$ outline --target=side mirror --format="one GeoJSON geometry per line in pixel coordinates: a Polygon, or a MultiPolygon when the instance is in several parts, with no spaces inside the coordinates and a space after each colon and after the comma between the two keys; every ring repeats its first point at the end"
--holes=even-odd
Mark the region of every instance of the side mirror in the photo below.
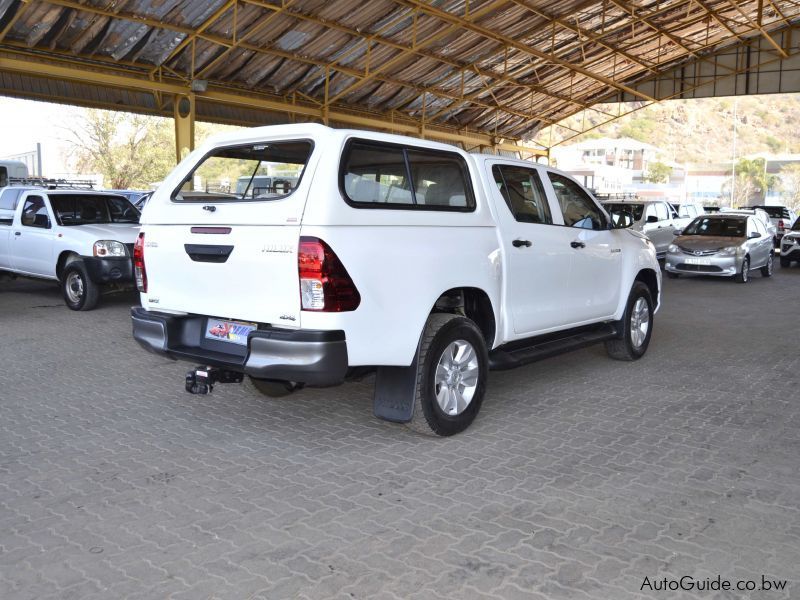
{"type": "Polygon", "coordinates": [[[30,213],[23,213],[21,217],[21,224],[24,226],[33,226],[34,224],[35,218],[34,214],[30,213]]]}
{"type": "Polygon", "coordinates": [[[647,217],[646,222],[649,223],[657,223],[658,221],[658,217],[654,215],[651,215],[647,217]]]}
{"type": "Polygon", "coordinates": [[[758,232],[753,232],[749,235],[749,239],[753,239],[762,237],[762,235],[758,232]]]}

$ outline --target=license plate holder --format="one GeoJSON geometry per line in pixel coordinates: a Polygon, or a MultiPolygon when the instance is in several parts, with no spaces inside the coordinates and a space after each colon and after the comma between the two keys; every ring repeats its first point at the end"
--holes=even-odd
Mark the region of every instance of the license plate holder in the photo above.
{"type": "Polygon", "coordinates": [[[205,338],[210,340],[223,341],[221,342],[236,344],[242,346],[247,346],[248,334],[257,329],[257,324],[253,323],[244,322],[213,318],[208,318],[205,329],[205,338]]]}
{"type": "Polygon", "coordinates": [[[707,258],[686,258],[685,261],[687,264],[698,265],[706,265],[706,266],[711,264],[711,260],[707,258]]]}

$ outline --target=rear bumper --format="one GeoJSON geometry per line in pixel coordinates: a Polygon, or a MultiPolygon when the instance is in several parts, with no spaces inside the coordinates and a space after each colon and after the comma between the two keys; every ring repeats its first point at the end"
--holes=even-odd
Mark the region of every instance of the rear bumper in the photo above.
{"type": "Polygon", "coordinates": [[[131,257],[105,258],[83,256],[81,258],[88,272],[89,278],[95,283],[101,284],[114,283],[133,283],[133,267],[131,257]]]}
{"type": "Polygon", "coordinates": [[[204,334],[207,317],[198,315],[178,316],[133,307],[131,311],[134,339],[147,351],[178,359],[240,372],[256,378],[292,381],[319,386],[337,385],[343,382],[348,368],[348,360],[344,331],[292,330],[268,327],[249,333],[247,346],[206,339],[204,334]]]}

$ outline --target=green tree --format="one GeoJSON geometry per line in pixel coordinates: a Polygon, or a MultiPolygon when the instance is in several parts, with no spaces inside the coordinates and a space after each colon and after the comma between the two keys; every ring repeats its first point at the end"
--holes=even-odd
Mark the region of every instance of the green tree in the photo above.
{"type": "Polygon", "coordinates": [[[769,189],[778,184],[778,178],[773,175],[768,175],[766,171],[766,162],[764,158],[758,158],[752,159],[742,158],[735,164],[735,178],[730,178],[723,184],[721,193],[724,198],[730,198],[733,190],[733,207],[742,207],[763,202],[769,189]]]}
{"type": "Polygon", "coordinates": [[[672,167],[660,161],[649,163],[647,170],[643,178],[645,182],[654,183],[668,183],[670,175],[672,174],[672,167]]]}
{"type": "Polygon", "coordinates": [[[128,113],[89,109],[75,128],[68,129],[74,149],[73,158],[79,171],[103,174],[105,187],[116,189],[146,189],[154,182],[162,180],[175,165],[174,132],[171,120],[128,113]]]}

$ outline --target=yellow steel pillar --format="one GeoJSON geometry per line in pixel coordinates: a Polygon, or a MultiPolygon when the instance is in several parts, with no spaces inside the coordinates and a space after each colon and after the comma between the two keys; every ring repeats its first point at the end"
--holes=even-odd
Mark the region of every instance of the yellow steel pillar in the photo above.
{"type": "Polygon", "coordinates": [[[174,106],[175,137],[176,145],[176,157],[178,163],[190,152],[194,149],[195,133],[195,95],[190,93],[185,95],[176,95],[173,102],[174,106]]]}

